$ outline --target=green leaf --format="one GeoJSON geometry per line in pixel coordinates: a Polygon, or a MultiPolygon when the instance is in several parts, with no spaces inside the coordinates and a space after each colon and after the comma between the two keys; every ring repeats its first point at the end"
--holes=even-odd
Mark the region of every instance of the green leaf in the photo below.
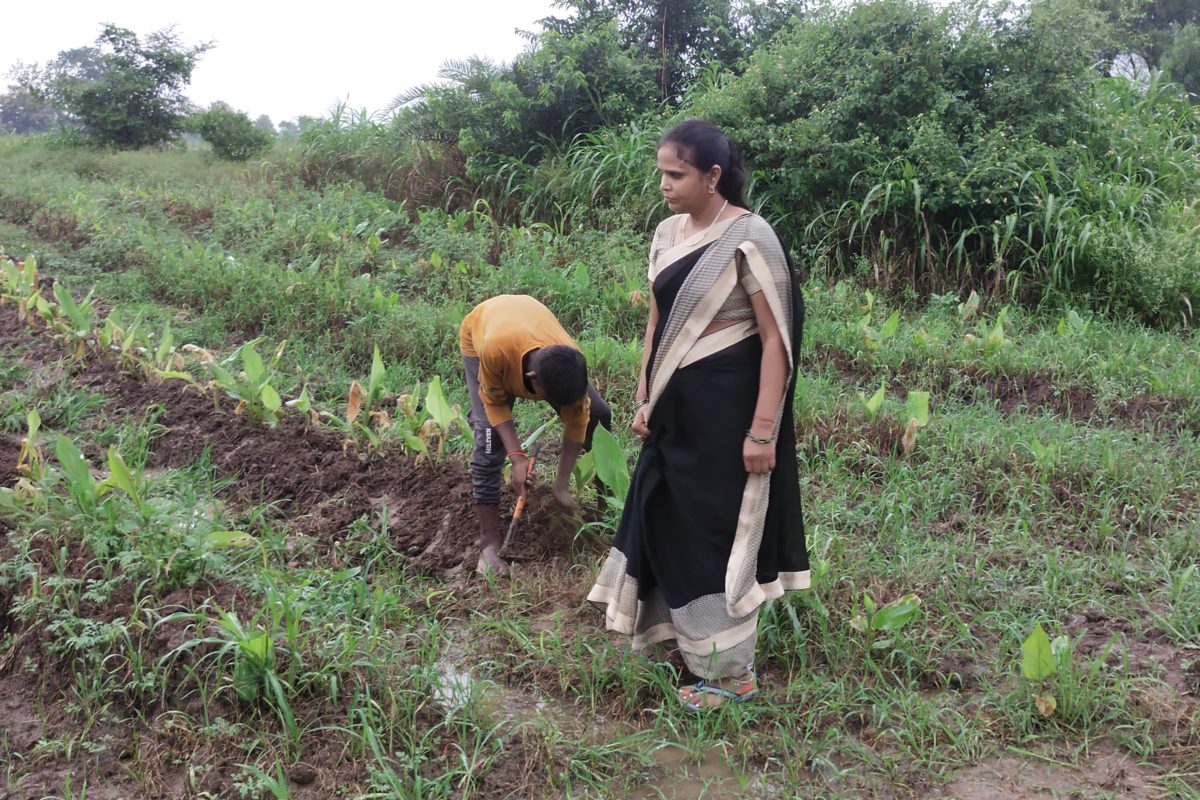
{"type": "Polygon", "coordinates": [[[373,409],[382,391],[382,380],[385,374],[385,368],[378,345],[374,347],[371,370],[369,376],[367,398],[368,409],[373,409]]]}
{"type": "Polygon", "coordinates": [[[915,420],[919,426],[926,426],[929,421],[929,407],[930,393],[923,391],[910,391],[907,396],[905,407],[905,416],[906,420],[915,420]]]}
{"type": "Polygon", "coordinates": [[[538,442],[545,433],[559,422],[558,418],[554,417],[541,425],[536,429],[521,443],[521,447],[527,451],[531,451],[534,444],[538,442]]]}
{"type": "Polygon", "coordinates": [[[164,330],[155,354],[155,364],[163,364],[170,355],[173,345],[173,335],[171,331],[169,321],[164,325],[164,330]]]}
{"type": "Polygon", "coordinates": [[[88,463],[76,446],[64,436],[60,436],[57,441],[55,450],[57,459],[63,470],[68,480],[69,488],[71,494],[81,506],[94,506],[97,493],[95,480],[90,471],[88,463]]]}
{"type": "Polygon", "coordinates": [[[985,343],[985,350],[990,354],[997,352],[1005,343],[1005,335],[1004,322],[1009,308],[1006,306],[1000,310],[990,331],[987,336],[985,343]]]}
{"type": "Polygon", "coordinates": [[[1022,644],[1022,674],[1027,680],[1040,681],[1056,674],[1056,660],[1052,650],[1050,639],[1039,622],[1031,634],[1022,644]]]}
{"type": "MultiPolygon", "coordinates": [[[[416,452],[428,456],[428,448],[427,444],[424,440],[405,430],[402,434],[402,438],[406,449],[411,452],[416,452]]],[[[378,441],[377,437],[374,436],[376,444],[378,441]]]]}
{"type": "Polygon", "coordinates": [[[869,416],[872,420],[876,418],[884,403],[886,391],[886,376],[881,382],[880,388],[868,399],[864,403],[869,416]]]}
{"type": "Polygon", "coordinates": [[[978,310],[980,303],[980,298],[976,291],[972,291],[966,301],[959,304],[958,309],[960,320],[965,322],[973,316],[978,310]]]}
{"type": "Polygon", "coordinates": [[[122,353],[126,353],[136,346],[141,322],[141,315],[139,314],[124,333],[124,335],[120,343],[122,353]]]}
{"type": "Polygon", "coordinates": [[[425,400],[425,408],[443,432],[448,431],[455,416],[442,388],[440,376],[434,376],[428,387],[425,400]]]}
{"type": "Polygon", "coordinates": [[[263,405],[267,410],[273,413],[277,413],[282,408],[282,403],[279,393],[269,384],[263,384],[260,394],[260,398],[263,405]]]}
{"type": "Polygon", "coordinates": [[[241,356],[246,377],[249,384],[256,387],[266,381],[266,370],[262,359],[250,343],[246,343],[241,348],[241,356]]]}
{"type": "Polygon", "coordinates": [[[63,283],[55,283],[53,289],[54,293],[59,305],[70,321],[75,331],[80,335],[86,335],[89,325],[89,320],[74,300],[69,290],[63,283]]]}
{"type": "Polygon", "coordinates": [[[141,500],[134,477],[123,458],[115,446],[110,446],[108,450],[107,459],[110,472],[110,481],[132,499],[141,508],[141,500]]]}
{"type": "Polygon", "coordinates": [[[238,658],[235,665],[234,676],[234,687],[237,694],[243,701],[251,703],[257,700],[261,689],[261,670],[247,659],[238,658]]]}
{"type": "Polygon", "coordinates": [[[880,608],[872,615],[871,626],[874,630],[893,631],[898,630],[914,618],[919,611],[921,602],[918,596],[914,594],[908,594],[880,608]]]}
{"type": "Polygon", "coordinates": [[[244,531],[223,530],[210,532],[204,537],[204,541],[208,546],[216,548],[229,547],[244,547],[254,544],[255,540],[253,536],[244,531]]]}
{"type": "Polygon", "coordinates": [[[241,399],[241,393],[239,384],[232,374],[216,363],[206,363],[205,367],[221,387],[226,390],[229,394],[236,398],[241,399]]]}
{"type": "Polygon", "coordinates": [[[604,426],[597,426],[593,436],[593,449],[596,471],[601,480],[613,493],[617,498],[623,502],[628,491],[630,482],[626,457],[615,437],[604,426]]]}
{"type": "Polygon", "coordinates": [[[98,335],[98,342],[101,348],[105,350],[109,349],[112,344],[119,341],[122,332],[120,326],[116,321],[117,317],[117,312],[115,309],[105,321],[98,335]]]}
{"type": "Polygon", "coordinates": [[[878,336],[880,341],[889,339],[895,335],[898,330],[900,322],[900,311],[898,310],[892,313],[884,324],[878,336]]]}
{"type": "Polygon", "coordinates": [[[572,475],[577,491],[592,481],[596,474],[594,451],[588,451],[579,457],[572,469],[572,475]]]}
{"type": "Polygon", "coordinates": [[[307,385],[305,384],[299,397],[289,401],[285,404],[289,407],[295,407],[303,413],[308,414],[312,408],[311,398],[307,391],[307,385]]]}
{"type": "Polygon", "coordinates": [[[27,437],[30,444],[32,445],[36,439],[41,426],[41,419],[39,413],[36,408],[30,410],[27,415],[27,426],[28,430],[27,437]]]}
{"type": "Polygon", "coordinates": [[[271,639],[267,632],[263,632],[253,638],[249,638],[240,643],[241,651],[252,659],[254,663],[264,668],[270,666],[271,646],[271,639]]]}

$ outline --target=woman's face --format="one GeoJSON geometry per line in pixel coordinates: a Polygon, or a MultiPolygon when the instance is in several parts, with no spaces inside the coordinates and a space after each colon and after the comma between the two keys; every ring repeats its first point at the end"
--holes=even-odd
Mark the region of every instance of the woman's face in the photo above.
{"type": "Polygon", "coordinates": [[[670,210],[675,213],[696,213],[702,211],[708,204],[713,195],[709,186],[715,187],[719,173],[719,167],[715,167],[708,173],[702,173],[698,168],[679,157],[678,148],[675,144],[668,142],[657,151],[657,168],[660,174],[660,190],[670,210]]]}

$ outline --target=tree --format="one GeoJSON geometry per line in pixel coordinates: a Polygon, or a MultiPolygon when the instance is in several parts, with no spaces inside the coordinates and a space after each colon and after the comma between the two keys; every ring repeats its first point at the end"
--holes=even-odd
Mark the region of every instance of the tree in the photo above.
{"type": "Polygon", "coordinates": [[[20,86],[11,86],[8,92],[0,96],[0,133],[12,133],[21,135],[45,132],[54,128],[59,121],[59,115],[52,107],[33,98],[28,89],[20,86]]]}
{"type": "Polygon", "coordinates": [[[1167,75],[1193,95],[1193,102],[1200,102],[1200,24],[1188,24],[1180,29],[1168,50],[1164,53],[1160,66],[1167,75]]]}
{"type": "Polygon", "coordinates": [[[254,122],[255,127],[272,135],[276,135],[276,129],[269,116],[265,114],[258,117],[254,122]]]}
{"type": "Polygon", "coordinates": [[[652,68],[623,49],[616,26],[610,22],[580,36],[561,35],[551,30],[539,35],[537,47],[518,56],[509,67],[479,57],[444,64],[438,76],[450,83],[416,87],[395,98],[392,105],[400,129],[418,139],[456,145],[467,158],[468,173],[474,178],[491,172],[498,157],[538,161],[547,146],[571,140],[576,134],[623,123],[655,107],[652,68]]]}
{"type": "Polygon", "coordinates": [[[18,66],[13,72],[19,83],[28,88],[34,97],[48,102],[77,124],[87,138],[97,144],[129,149],[169,142],[179,135],[188,105],[184,92],[199,57],[212,46],[204,43],[191,47],[184,46],[170,29],[150,34],[143,43],[133,31],[105,23],[94,47],[65,51],[46,66],[18,66]]]}
{"type": "MultiPolygon", "coordinates": [[[[1133,54],[1151,69],[1164,71],[1170,79],[1182,85],[1194,94],[1200,93],[1200,6],[1195,0],[1092,0],[1093,4],[1105,14],[1109,21],[1120,34],[1119,48],[1127,54],[1133,54]]],[[[1120,56],[1121,52],[1112,52],[1110,56],[1120,56]]]]}
{"type": "Polygon", "coordinates": [[[688,87],[702,72],[723,67],[731,70],[744,60],[754,46],[767,40],[796,12],[805,8],[803,3],[784,0],[556,0],[555,7],[575,11],[569,18],[548,17],[540,22],[544,29],[569,37],[586,36],[598,26],[615,22],[620,30],[624,45],[634,55],[655,64],[660,101],[677,104],[688,87]]]}
{"type": "Polygon", "coordinates": [[[215,102],[205,111],[195,113],[188,119],[187,128],[197,133],[212,146],[213,151],[221,160],[244,161],[262,152],[271,146],[274,136],[254,124],[246,114],[220,102],[215,102]]]}

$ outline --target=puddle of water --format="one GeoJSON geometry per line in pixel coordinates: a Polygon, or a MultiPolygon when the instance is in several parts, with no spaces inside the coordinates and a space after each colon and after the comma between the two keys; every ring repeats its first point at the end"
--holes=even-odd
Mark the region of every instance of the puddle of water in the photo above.
{"type": "Polygon", "coordinates": [[[434,699],[446,709],[448,713],[460,710],[470,701],[472,694],[474,681],[468,671],[443,657],[437,664],[439,679],[434,688],[434,699]]]}
{"type": "Polygon", "coordinates": [[[520,724],[539,723],[550,724],[560,729],[579,732],[582,716],[576,708],[554,699],[507,687],[489,680],[476,678],[469,669],[465,651],[447,634],[442,655],[436,663],[438,681],[434,688],[434,699],[449,714],[460,710],[470,702],[475,702],[480,709],[498,721],[520,724]]]}
{"type": "Polygon", "coordinates": [[[669,745],[654,752],[653,757],[658,773],[652,782],[631,791],[625,796],[630,800],[718,800],[742,800],[763,795],[752,777],[748,782],[740,780],[720,747],[715,747],[704,753],[697,763],[683,747],[669,745]]]}

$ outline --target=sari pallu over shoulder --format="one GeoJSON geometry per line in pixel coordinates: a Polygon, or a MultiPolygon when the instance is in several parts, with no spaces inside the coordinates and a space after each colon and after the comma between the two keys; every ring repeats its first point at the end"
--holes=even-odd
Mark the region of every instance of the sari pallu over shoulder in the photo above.
{"type": "MultiPolygon", "coordinates": [[[[665,321],[662,336],[649,372],[648,418],[675,373],[706,338],[701,336],[736,285],[738,254],[761,289],[783,341],[788,365],[786,388],[776,412],[777,465],[790,458],[790,464],[777,477],[797,478],[792,412],[796,375],[795,364],[803,323],[803,304],[792,270],[777,234],[765,220],[755,214],[746,214],[732,221],[723,234],[709,246],[686,278],[665,321]]],[[[726,569],[725,596],[728,615],[737,619],[751,613],[767,600],[782,595],[784,591],[808,588],[810,580],[801,524],[795,526],[800,542],[782,543],[783,563],[776,579],[761,585],[758,579],[758,557],[770,501],[772,474],[747,474],[732,550],[726,569]]]]}

